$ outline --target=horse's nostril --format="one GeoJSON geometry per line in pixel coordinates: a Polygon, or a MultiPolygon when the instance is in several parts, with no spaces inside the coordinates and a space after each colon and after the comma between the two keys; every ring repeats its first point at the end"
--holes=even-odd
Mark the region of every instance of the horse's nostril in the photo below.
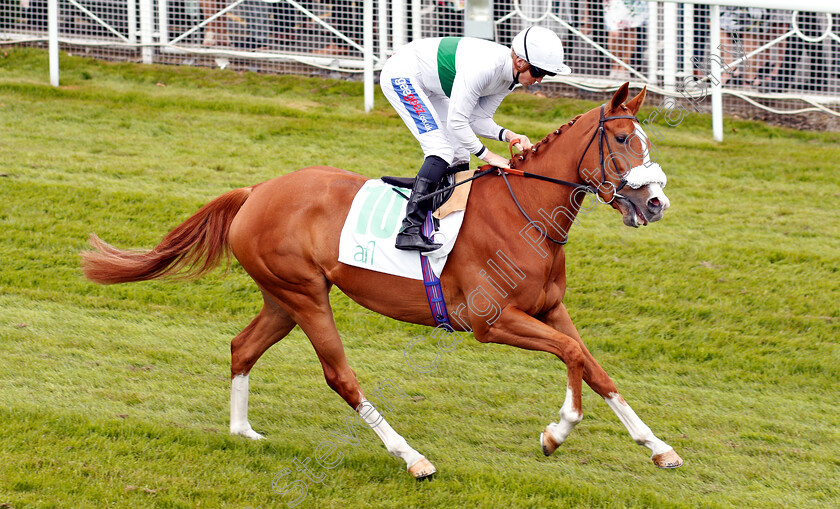
{"type": "Polygon", "coordinates": [[[659,199],[657,198],[651,198],[648,202],[648,208],[651,210],[657,210],[661,209],[662,205],[659,199]]]}

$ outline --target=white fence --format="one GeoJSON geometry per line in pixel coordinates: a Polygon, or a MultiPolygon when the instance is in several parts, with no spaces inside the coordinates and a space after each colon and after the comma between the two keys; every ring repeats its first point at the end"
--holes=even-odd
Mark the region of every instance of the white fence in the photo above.
{"type": "Polygon", "coordinates": [[[0,0],[0,45],[48,42],[48,27],[53,29],[57,41],[65,50],[111,59],[133,59],[148,63],[207,65],[271,72],[356,76],[366,81],[365,104],[369,108],[373,100],[373,74],[396,48],[418,37],[477,34],[507,45],[521,28],[533,24],[549,27],[561,35],[573,75],[557,81],[586,90],[608,91],[627,79],[667,96],[713,97],[710,101],[691,103],[707,110],[709,102],[715,107],[715,137],[720,139],[720,108],[736,114],[757,106],[775,114],[816,112],[840,117],[840,2],[829,0],[699,0],[652,2],[625,0],[0,0]],[[54,23],[49,25],[48,4],[55,2],[54,23]]]}

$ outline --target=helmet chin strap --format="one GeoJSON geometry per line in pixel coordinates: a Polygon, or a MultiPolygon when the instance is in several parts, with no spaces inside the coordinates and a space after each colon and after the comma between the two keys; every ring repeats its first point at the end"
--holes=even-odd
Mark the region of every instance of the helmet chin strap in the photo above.
{"type": "MultiPolygon", "coordinates": [[[[512,67],[515,74],[513,76],[513,82],[509,89],[509,90],[513,90],[514,87],[518,84],[520,84],[519,80],[521,73],[528,69],[529,65],[526,60],[524,65],[518,66],[515,59],[514,59],[512,67]]],[[[522,58],[517,55],[516,58],[522,58]]]]}

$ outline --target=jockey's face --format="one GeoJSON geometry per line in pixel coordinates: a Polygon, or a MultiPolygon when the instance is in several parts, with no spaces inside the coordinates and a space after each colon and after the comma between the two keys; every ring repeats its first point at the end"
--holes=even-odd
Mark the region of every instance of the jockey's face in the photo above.
{"type": "Polygon", "coordinates": [[[546,76],[542,74],[538,77],[534,77],[532,71],[532,67],[527,71],[520,75],[520,83],[526,87],[532,85],[536,83],[541,83],[546,76]]]}
{"type": "Polygon", "coordinates": [[[518,83],[527,88],[529,86],[542,81],[545,76],[538,72],[539,77],[534,77],[532,73],[532,69],[526,61],[520,57],[516,56],[514,58],[514,67],[515,71],[522,69],[527,69],[519,72],[518,83]]]}

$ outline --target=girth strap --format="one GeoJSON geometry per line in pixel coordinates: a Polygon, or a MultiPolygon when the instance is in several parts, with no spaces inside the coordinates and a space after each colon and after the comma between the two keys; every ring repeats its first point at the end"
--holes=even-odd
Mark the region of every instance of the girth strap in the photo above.
{"type": "MultiPolygon", "coordinates": [[[[420,256],[424,285],[432,316],[437,327],[443,325],[446,330],[452,331],[454,330],[449,320],[447,310],[443,296],[440,280],[435,274],[427,257],[421,253],[420,256]]],[[[427,238],[431,239],[434,233],[434,227],[432,213],[429,212],[422,227],[422,234],[427,238]]]]}

